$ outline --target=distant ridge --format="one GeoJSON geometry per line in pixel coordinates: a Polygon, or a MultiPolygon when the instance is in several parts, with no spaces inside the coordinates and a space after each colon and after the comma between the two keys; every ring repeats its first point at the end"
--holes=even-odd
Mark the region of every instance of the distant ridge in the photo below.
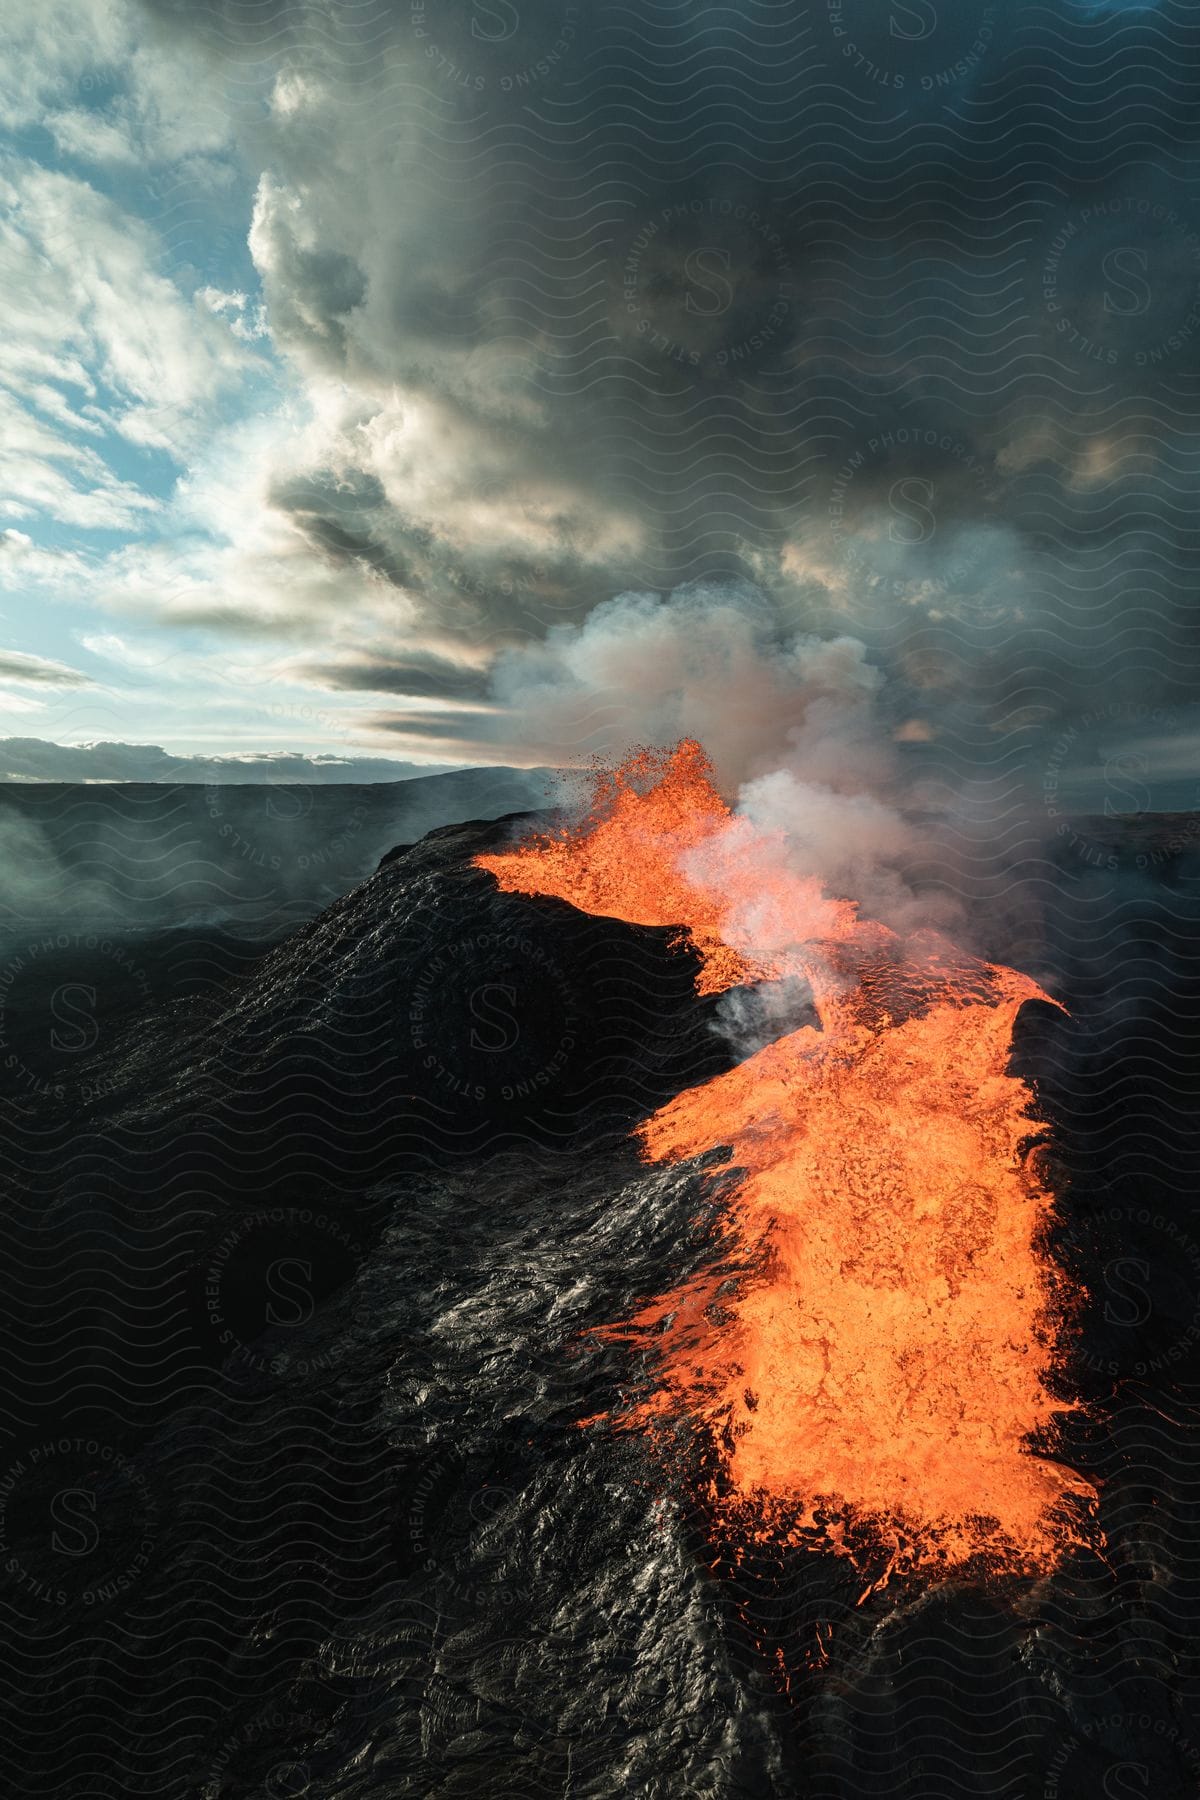
{"type": "Polygon", "coordinates": [[[0,783],[0,936],[11,942],[50,925],[136,932],[233,920],[240,934],[271,937],[312,916],[373,871],[386,851],[438,827],[546,804],[549,771],[477,768],[387,782],[353,784],[297,783],[0,783]]]}

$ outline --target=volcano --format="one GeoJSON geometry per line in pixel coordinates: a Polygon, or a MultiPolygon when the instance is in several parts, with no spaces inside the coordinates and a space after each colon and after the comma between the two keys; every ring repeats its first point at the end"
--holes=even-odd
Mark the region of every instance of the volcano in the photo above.
{"type": "Polygon", "coordinates": [[[10,1294],[5,1387],[13,1444],[0,1485],[0,1598],[21,1646],[4,1719],[31,1791],[87,1795],[930,1794],[1080,1794],[1117,1755],[1166,1793],[1187,1792],[1195,1757],[1174,1712],[1193,1680],[1196,1596],[1183,1535],[1200,1475],[1185,1384],[1197,1374],[1189,1216],[1196,1148],[1187,1110],[1200,1010],[1181,923],[1195,903],[1178,853],[1128,884],[1119,934],[1087,934],[1096,873],[1062,874],[1037,965],[1041,981],[924,943],[915,950],[805,887],[805,931],[743,933],[746,910],[712,902],[748,858],[702,854],[723,818],[703,796],[704,769],[690,749],[610,787],[583,826],[526,815],[446,827],[388,853],[374,875],[215,992],[129,1013],[62,1092],[5,1099],[10,1294]],[[598,829],[650,795],[679,800],[690,874],[649,879],[628,854],[588,860],[598,829]],[[730,1000],[771,990],[754,1044],[730,1032],[730,1000]],[[1167,986],[1178,1053],[1146,1054],[1167,986]],[[802,1298],[826,1325],[822,1383],[802,1298]]]}
{"type": "Polygon", "coordinates": [[[816,1018],[651,1116],[638,1135],[650,1159],[683,1159],[727,1140],[745,1173],[737,1198],[737,1235],[762,1244],[765,1269],[736,1302],[719,1286],[669,1297],[638,1315],[642,1329],[659,1313],[671,1344],[668,1386],[709,1410],[712,1429],[727,1440],[729,1481],[747,1504],[792,1511],[831,1548],[855,1558],[848,1536],[860,1518],[892,1547],[889,1566],[955,1566],[990,1551],[1002,1567],[1050,1568],[1071,1532],[1048,1519],[1070,1494],[1095,1498],[1090,1485],[1028,1454],[1055,1417],[1050,1379],[1063,1300],[1038,1242],[1047,1229],[1049,1197],[1022,1167],[1022,1147],[1032,1136],[1032,1093],[1006,1071],[1013,1020],[1022,1002],[1047,996],[1014,971],[966,959],[926,931],[904,942],[787,865],[788,844],[729,812],[699,744],[685,740],[669,757],[636,756],[601,786],[591,817],[512,854],[478,858],[508,889],[554,894],[649,924],[679,919],[702,959],[697,989],[720,992],[756,975],[765,982],[767,1006],[779,981],[803,982],[816,1018]]]}

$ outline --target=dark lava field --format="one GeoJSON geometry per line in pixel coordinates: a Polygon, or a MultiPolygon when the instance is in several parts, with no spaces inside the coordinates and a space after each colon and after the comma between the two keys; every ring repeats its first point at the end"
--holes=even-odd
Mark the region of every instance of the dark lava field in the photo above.
{"type": "Polygon", "coordinates": [[[1079,821],[1020,865],[1021,906],[1005,884],[972,896],[982,950],[1034,973],[1067,1010],[1027,1005],[1013,1051],[1046,1123],[1038,1153],[1058,1195],[1053,1254],[1088,1297],[1064,1390],[1088,1402],[1069,1454],[1100,1488],[1104,1555],[1077,1553],[1046,1580],[893,1581],[871,1595],[845,1558],[734,1543],[702,1498],[711,1447],[682,1435],[673,1465],[600,1419],[652,1371],[654,1354],[596,1331],[735,1252],[722,1225],[732,1175],[728,1151],[650,1169],[629,1142],[632,1128],[667,1099],[731,1066],[711,1002],[694,995],[695,958],[671,934],[500,891],[470,858],[512,836],[514,818],[454,822],[385,852],[376,871],[331,900],[307,889],[282,923],[246,922],[245,898],[132,920],[67,906],[10,920],[3,992],[4,1444],[0,1474],[0,1605],[15,1673],[0,1729],[10,1791],[103,1799],[158,1797],[793,1796],[838,1800],[1192,1794],[1200,1779],[1200,1596],[1195,1545],[1200,1463],[1194,1404],[1200,1334],[1200,862],[1189,816],[1079,821]]]}

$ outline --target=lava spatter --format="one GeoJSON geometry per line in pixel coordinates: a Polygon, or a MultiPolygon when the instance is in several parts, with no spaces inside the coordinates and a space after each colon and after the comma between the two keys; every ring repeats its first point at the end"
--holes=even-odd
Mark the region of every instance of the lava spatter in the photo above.
{"type": "Polygon", "coordinates": [[[855,908],[827,898],[815,878],[795,876],[783,866],[783,839],[767,835],[732,813],[713,785],[711,765],[698,742],[684,739],[673,752],[641,748],[616,769],[596,772],[591,807],[578,825],[535,836],[513,851],[477,857],[477,864],[493,873],[505,890],[556,896],[587,912],[641,923],[684,927],[701,957],[698,991],[712,994],[741,983],[789,973],[784,949],[797,929],[831,940],[851,931],[855,908]]]}
{"type": "Polygon", "coordinates": [[[612,1332],[644,1343],[652,1327],[659,1385],[623,1422],[655,1429],[683,1412],[707,1423],[723,1450],[722,1505],[757,1527],[850,1555],[864,1531],[890,1552],[889,1567],[942,1571],[980,1562],[1029,1573],[1052,1569],[1079,1535],[1078,1510],[1094,1496],[1089,1483],[1045,1453],[1065,1405],[1049,1389],[1059,1336],[1073,1298],[1041,1247],[1052,1201],[1022,1151],[1036,1129],[1028,1086],[1006,1072],[1016,1011],[1042,991],[1021,973],[968,958],[928,932],[904,942],[794,868],[787,845],[726,807],[700,745],[687,740],[672,752],[642,751],[602,779],[584,820],[479,862],[507,889],[558,896],[583,909],[643,923],[679,925],[700,953],[700,991],[801,976],[809,983],[820,1024],[793,1031],[654,1113],[637,1134],[648,1160],[674,1162],[729,1144],[738,1173],[732,1222],[743,1244],[762,1253],[735,1299],[717,1293],[721,1276],[654,1299],[612,1332]]]}

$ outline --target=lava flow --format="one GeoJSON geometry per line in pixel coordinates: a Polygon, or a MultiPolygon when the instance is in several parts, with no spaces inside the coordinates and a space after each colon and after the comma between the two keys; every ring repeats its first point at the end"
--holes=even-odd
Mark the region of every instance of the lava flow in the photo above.
{"type": "Polygon", "coordinates": [[[556,896],[590,912],[685,930],[701,956],[700,991],[803,979],[818,1017],[657,1111],[638,1131],[647,1159],[674,1162],[728,1144],[738,1173],[732,1224],[759,1264],[733,1296],[719,1275],[658,1298],[614,1330],[658,1350],[658,1389],[625,1421],[657,1428],[684,1413],[707,1422],[722,1453],[719,1504],[753,1530],[854,1555],[864,1538],[887,1551],[889,1569],[947,1570],[979,1562],[1027,1573],[1051,1569],[1080,1534],[1091,1485],[1045,1453],[1065,1408],[1048,1387],[1066,1314],[1075,1300],[1040,1246],[1051,1203],[1022,1153],[1036,1129],[1027,1085],[1005,1073],[1017,1009],[1042,991],[1019,972],[966,958],[929,932],[905,942],[791,867],[789,845],[731,812],[717,792],[701,746],[686,740],[673,752],[642,751],[602,779],[585,820],[478,861],[506,890],[556,896]]]}

